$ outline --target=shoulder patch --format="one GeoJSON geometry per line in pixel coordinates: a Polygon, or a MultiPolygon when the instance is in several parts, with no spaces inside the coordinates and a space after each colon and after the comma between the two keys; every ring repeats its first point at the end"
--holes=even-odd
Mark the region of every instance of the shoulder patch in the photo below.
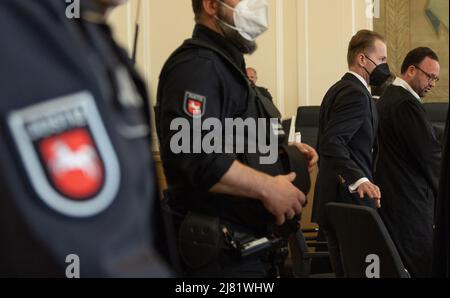
{"type": "Polygon", "coordinates": [[[193,117],[201,117],[204,115],[206,108],[206,97],[201,95],[200,95],[187,91],[184,96],[184,100],[183,107],[184,111],[188,116],[193,117]]]}
{"type": "Polygon", "coordinates": [[[18,110],[11,112],[8,118],[8,124],[29,179],[38,196],[53,210],[70,217],[89,217],[100,213],[110,206],[118,192],[120,181],[120,170],[118,160],[92,95],[86,91],[54,99],[18,110]]]}

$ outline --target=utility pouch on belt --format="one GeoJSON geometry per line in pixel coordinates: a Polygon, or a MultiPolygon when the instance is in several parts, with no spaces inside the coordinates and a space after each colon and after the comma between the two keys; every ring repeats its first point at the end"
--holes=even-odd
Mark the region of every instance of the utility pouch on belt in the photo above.
{"type": "Polygon", "coordinates": [[[179,251],[181,258],[186,265],[192,269],[198,269],[206,265],[215,259],[217,259],[221,250],[223,239],[223,234],[220,228],[220,222],[219,218],[216,218],[189,212],[185,217],[181,224],[178,237],[179,247],[179,251]]]}

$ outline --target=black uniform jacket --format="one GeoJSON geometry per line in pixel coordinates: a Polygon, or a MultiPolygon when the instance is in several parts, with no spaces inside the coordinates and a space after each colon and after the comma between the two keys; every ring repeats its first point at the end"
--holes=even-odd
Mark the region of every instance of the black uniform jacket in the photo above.
{"type": "MultiPolygon", "coordinates": [[[[171,124],[178,118],[187,120],[193,126],[193,113],[201,113],[202,120],[214,118],[224,125],[226,119],[232,119],[241,118],[245,120],[249,118],[256,119],[258,115],[255,110],[251,110],[249,102],[249,83],[245,76],[245,65],[243,56],[237,48],[215,32],[201,25],[197,25],[194,31],[193,38],[207,43],[223,52],[241,71],[238,71],[219,54],[211,50],[200,47],[194,47],[176,52],[166,63],[162,71],[158,90],[157,125],[160,142],[162,158],[171,196],[171,206],[181,212],[191,211],[216,216],[245,228],[254,233],[264,233],[267,226],[273,224],[274,219],[259,201],[251,199],[239,198],[209,193],[210,188],[219,182],[235,161],[242,161],[236,153],[216,153],[206,154],[202,149],[200,153],[186,152],[174,153],[171,147],[172,138],[179,132],[176,127],[172,131],[171,124]]],[[[283,167],[277,163],[269,167],[274,168],[274,175],[283,173],[283,167]]],[[[203,131],[202,136],[207,132],[203,131]]]]}

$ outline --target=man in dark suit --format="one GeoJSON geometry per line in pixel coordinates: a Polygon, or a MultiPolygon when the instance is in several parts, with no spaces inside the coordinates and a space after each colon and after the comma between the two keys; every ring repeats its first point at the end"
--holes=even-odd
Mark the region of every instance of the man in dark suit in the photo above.
{"type": "Polygon", "coordinates": [[[433,251],[433,218],[435,202],[438,192],[441,157],[441,147],[432,124],[428,118],[425,110],[422,105],[422,100],[435,85],[439,79],[440,66],[438,57],[431,49],[422,47],[412,50],[406,57],[401,69],[402,75],[393,82],[387,89],[377,105],[380,118],[379,132],[380,148],[379,160],[375,180],[383,191],[383,205],[380,211],[382,217],[398,249],[404,263],[412,277],[430,277],[433,251]]]}
{"type": "Polygon", "coordinates": [[[246,73],[249,79],[254,86],[260,91],[262,95],[268,99],[273,102],[273,97],[267,88],[259,86],[257,86],[257,82],[258,78],[257,72],[254,68],[250,67],[249,66],[246,70],[246,73]]]}
{"type": "Polygon", "coordinates": [[[330,202],[340,202],[374,207],[379,207],[381,195],[380,190],[373,182],[373,173],[377,148],[376,136],[377,132],[377,111],[369,90],[369,85],[380,86],[389,78],[390,72],[387,63],[387,48],[382,36],[374,32],[366,30],[360,30],[352,39],[349,45],[348,56],[349,72],[327,92],[322,103],[319,122],[318,150],[320,158],[320,162],[313,209],[313,221],[319,223],[321,230],[326,236],[329,247],[331,262],[337,277],[343,277],[344,273],[342,267],[338,243],[334,232],[329,225],[326,218],[325,209],[326,204],[330,202]]]}

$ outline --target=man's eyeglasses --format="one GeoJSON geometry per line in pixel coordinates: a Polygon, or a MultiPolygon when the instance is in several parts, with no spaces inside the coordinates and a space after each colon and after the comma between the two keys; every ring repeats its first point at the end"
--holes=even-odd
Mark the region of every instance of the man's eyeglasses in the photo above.
{"type": "Polygon", "coordinates": [[[430,74],[426,72],[418,66],[417,65],[413,65],[428,77],[429,83],[434,82],[436,83],[439,82],[440,78],[430,74]]]}

